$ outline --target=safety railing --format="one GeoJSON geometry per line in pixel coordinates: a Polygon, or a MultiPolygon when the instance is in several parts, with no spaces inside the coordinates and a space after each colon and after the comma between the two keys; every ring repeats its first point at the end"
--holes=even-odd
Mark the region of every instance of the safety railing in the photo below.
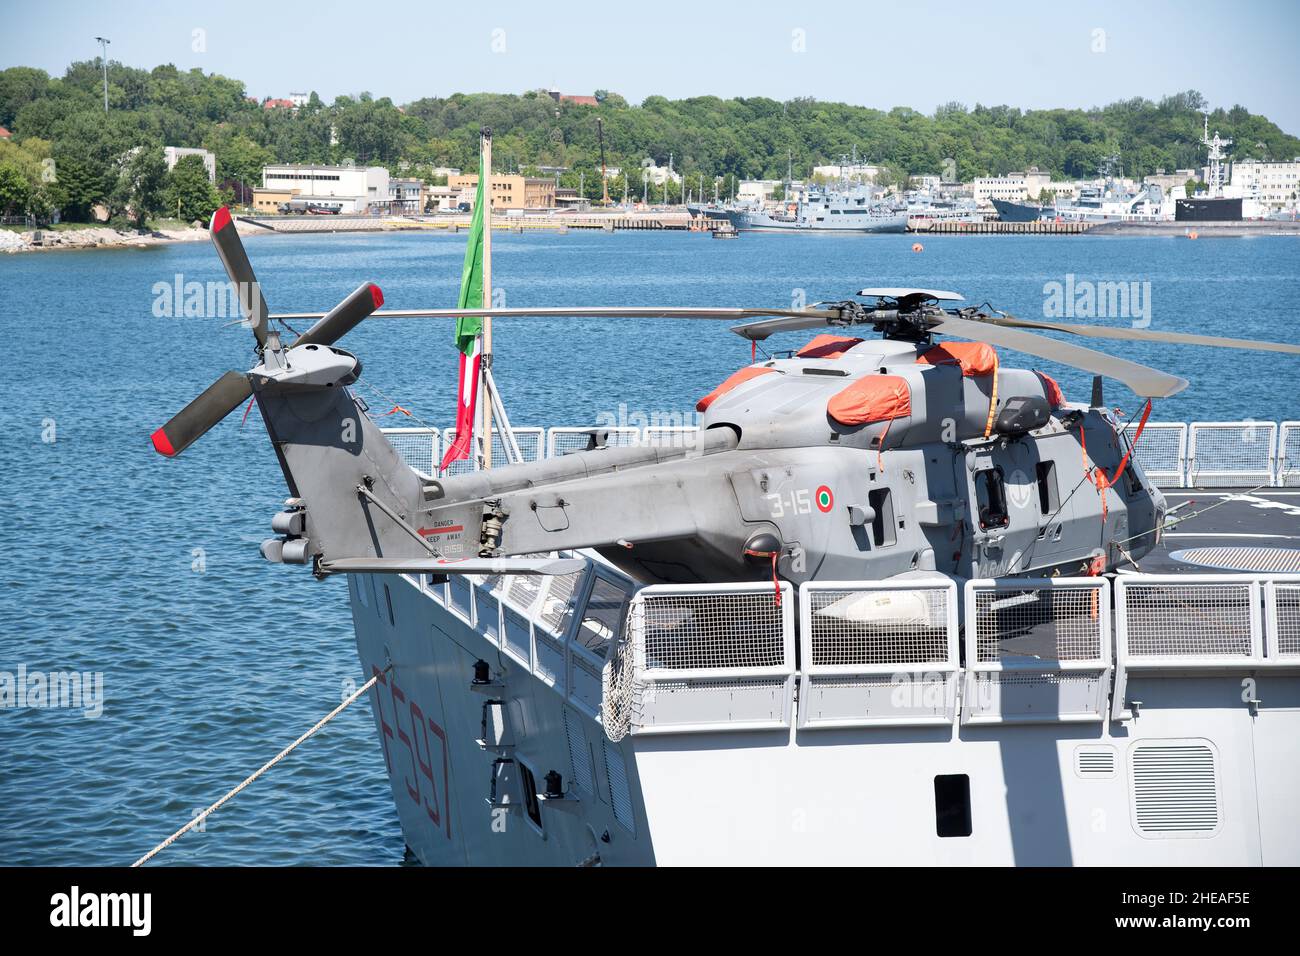
{"type": "Polygon", "coordinates": [[[696,732],[711,730],[753,730],[789,727],[792,719],[795,666],[793,589],[783,582],[779,602],[770,584],[657,585],[641,589],[631,601],[624,642],[609,665],[605,687],[607,697],[603,713],[609,735],[696,732]]]}
{"type": "Polygon", "coordinates": [[[1279,440],[1277,448],[1277,485],[1287,487],[1300,487],[1300,421],[1286,421],[1281,423],[1279,440]]]}
{"type": "Polygon", "coordinates": [[[1187,482],[1192,487],[1273,485],[1276,479],[1277,424],[1272,422],[1195,422],[1191,424],[1188,457],[1187,482]]]}
{"type": "MultiPolygon", "coordinates": [[[[1133,457],[1146,475],[1157,487],[1179,487],[1185,484],[1187,453],[1188,427],[1186,423],[1148,422],[1134,448],[1133,457]]],[[[1129,440],[1136,434],[1137,422],[1130,422],[1125,426],[1124,431],[1129,440]]]]}
{"type": "MultiPolygon", "coordinates": [[[[1234,422],[1148,422],[1134,450],[1134,459],[1154,485],[1161,488],[1283,486],[1300,488],[1300,421],[1272,422],[1242,421],[1234,422]]],[[[694,445],[698,435],[697,426],[559,426],[546,429],[535,427],[513,429],[524,461],[558,457],[593,447],[624,447],[632,445],[694,445]]],[[[442,452],[455,438],[455,428],[384,428],[384,432],[407,463],[425,478],[435,477],[442,452]]],[[[493,465],[500,466],[509,462],[500,434],[493,432],[493,465]]],[[[448,476],[477,469],[476,461],[464,460],[448,466],[448,476]]],[[[1136,422],[1129,422],[1123,429],[1130,440],[1136,431],[1136,422]]]]}
{"type": "Polygon", "coordinates": [[[1107,579],[1095,578],[972,580],[965,585],[966,680],[962,708],[963,724],[1098,721],[1105,719],[1111,660],[1110,592],[1107,579]]]}
{"type": "Polygon", "coordinates": [[[801,676],[798,723],[801,728],[950,724],[955,713],[959,664],[958,591],[954,581],[941,579],[892,582],[808,582],[800,586],[800,624],[801,676]]]}
{"type": "Polygon", "coordinates": [[[1122,575],[1116,580],[1115,603],[1116,680],[1112,696],[1112,719],[1131,719],[1142,702],[1130,699],[1128,683],[1132,674],[1236,674],[1271,669],[1300,669],[1300,575],[1122,575]]]}
{"type": "Polygon", "coordinates": [[[796,592],[784,582],[779,603],[769,583],[635,586],[607,565],[590,558],[583,570],[559,576],[449,576],[445,582],[420,584],[432,597],[571,705],[573,711],[600,721],[610,741],[633,735],[791,728],[796,721],[799,730],[937,725],[1032,724],[1133,719],[1141,704],[1128,692],[1132,677],[1230,677],[1257,672],[1300,673],[1300,575],[1122,575],[1112,581],[1102,578],[969,580],[960,594],[955,582],[938,576],[885,582],[804,582],[796,592]]]}

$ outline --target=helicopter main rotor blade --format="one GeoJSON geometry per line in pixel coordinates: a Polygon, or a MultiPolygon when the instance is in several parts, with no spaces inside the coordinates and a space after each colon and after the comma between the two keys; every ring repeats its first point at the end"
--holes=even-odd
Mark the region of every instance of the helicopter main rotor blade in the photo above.
{"type": "Polygon", "coordinates": [[[979,319],[980,322],[1013,328],[1059,331],[1092,338],[1161,342],[1211,347],[1218,347],[1300,354],[1300,345],[1285,343],[1266,342],[1187,333],[1155,331],[1147,329],[1069,324],[1018,319],[1012,316],[995,316],[979,319]]]}
{"type": "Polygon", "coordinates": [[[311,344],[331,345],[377,310],[384,302],[380,288],[375,284],[368,282],[362,284],[293,343],[293,347],[311,344]]]}
{"type": "Polygon", "coordinates": [[[233,220],[227,207],[223,206],[214,211],[210,224],[211,238],[228,276],[234,284],[244,318],[251,328],[259,346],[265,345],[268,325],[268,308],[233,220]]]}
{"type": "Polygon", "coordinates": [[[1117,380],[1129,387],[1137,395],[1144,398],[1162,398],[1172,396],[1187,387],[1188,381],[1165,372],[1127,360],[1019,329],[961,318],[948,317],[931,327],[929,331],[1002,346],[1117,380]]]}
{"type": "MultiPolygon", "coordinates": [[[[819,327],[840,316],[839,310],[746,308],[732,307],[580,307],[532,307],[524,308],[381,310],[373,312],[373,318],[452,318],[481,317],[486,318],[549,317],[668,318],[706,320],[738,320],[768,316],[799,317],[811,322],[808,327],[819,327]]],[[[323,313],[278,313],[269,317],[276,320],[303,320],[324,318],[323,313]]]]}
{"type": "Polygon", "coordinates": [[[155,450],[167,457],[175,457],[224,418],[252,395],[252,385],[247,375],[233,370],[227,372],[154,433],[150,436],[155,450]]]}

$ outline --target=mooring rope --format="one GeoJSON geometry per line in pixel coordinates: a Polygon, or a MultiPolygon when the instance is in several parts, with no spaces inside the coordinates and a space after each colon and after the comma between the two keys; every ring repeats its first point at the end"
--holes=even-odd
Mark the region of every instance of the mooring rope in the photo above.
{"type": "Polygon", "coordinates": [[[376,674],[345,699],[333,710],[256,771],[185,825],[132,864],[132,868],[140,867],[187,832],[205,821],[208,817],[283,759],[368,691],[386,673],[392,668],[391,662],[381,672],[376,674]]]}

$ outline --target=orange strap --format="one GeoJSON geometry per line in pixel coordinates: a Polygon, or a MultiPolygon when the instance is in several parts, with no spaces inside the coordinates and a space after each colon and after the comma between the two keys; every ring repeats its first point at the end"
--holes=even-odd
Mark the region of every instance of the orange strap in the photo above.
{"type": "Polygon", "coordinates": [[[877,468],[879,472],[883,473],[882,455],[885,440],[892,425],[893,418],[889,418],[887,422],[886,426],[880,437],[878,445],[877,464],[877,468]]]}
{"type": "Polygon", "coordinates": [[[1080,435],[1084,470],[1097,488],[1101,499],[1102,513],[1101,517],[1104,524],[1108,514],[1108,507],[1106,489],[1115,485],[1123,474],[1130,460],[1132,454],[1148,420],[1152,407],[1152,401],[1148,399],[1132,441],[1113,476],[1107,476],[1100,466],[1089,467],[1086,445],[1086,431],[1080,424],[1080,435]]]}
{"type": "Polygon", "coordinates": [[[995,351],[992,374],[992,382],[990,406],[983,437],[987,439],[990,435],[993,427],[998,395],[999,361],[995,351]]]}
{"type": "Polygon", "coordinates": [[[744,553],[749,556],[756,557],[762,557],[770,554],[772,578],[774,586],[775,600],[776,607],[780,607],[782,602],[782,597],[781,593],[777,567],[777,563],[780,555],[780,551],[766,552],[757,551],[746,549],[744,553]]]}

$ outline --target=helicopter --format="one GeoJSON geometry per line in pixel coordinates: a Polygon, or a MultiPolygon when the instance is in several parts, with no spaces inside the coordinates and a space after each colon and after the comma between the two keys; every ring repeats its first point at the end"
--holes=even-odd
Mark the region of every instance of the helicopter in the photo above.
{"type": "Polygon", "coordinates": [[[1154,399],[1175,395],[1189,383],[1178,376],[1038,333],[1300,353],[1300,346],[1167,332],[1024,321],[946,290],[868,287],[849,299],[801,308],[550,308],[384,310],[380,287],[365,282],[328,313],[270,313],[228,210],[214,213],[210,234],[254,336],[257,362],[248,372],[229,371],[151,436],[156,451],[173,458],[251,397],[256,400],[290,492],[261,551],[270,561],[309,565],[319,578],[341,573],[565,574],[582,562],[553,555],[590,548],[642,583],[893,579],[914,574],[972,578],[1104,574],[1139,560],[1156,546],[1167,515],[1165,500],[1132,456],[1154,399]],[[670,318],[737,322],[731,330],[754,345],[779,332],[825,330],[797,349],[756,360],[727,377],[695,406],[703,417],[693,444],[612,447],[601,429],[590,430],[586,449],[554,458],[426,480],[406,465],[348,388],[362,373],[357,357],[334,344],[366,318],[452,318],[460,316],[670,318]],[[1091,401],[1070,403],[1045,372],[1001,366],[998,346],[1093,373],[1091,401]],[[1148,403],[1133,437],[1104,402],[1102,377],[1120,381],[1148,403]],[[316,319],[309,331],[287,342],[277,327],[292,319],[316,319]]]}

